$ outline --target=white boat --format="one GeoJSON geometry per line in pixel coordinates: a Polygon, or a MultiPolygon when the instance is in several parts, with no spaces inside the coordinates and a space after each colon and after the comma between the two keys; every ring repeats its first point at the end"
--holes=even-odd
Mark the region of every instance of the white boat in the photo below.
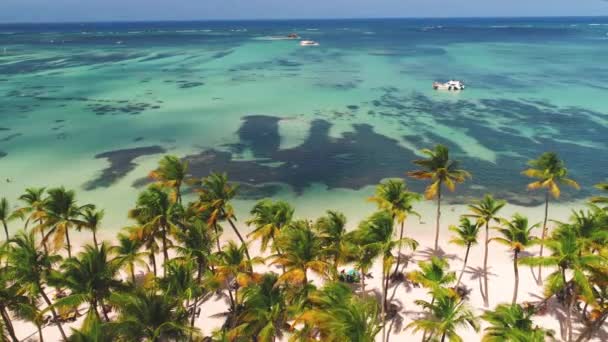
{"type": "Polygon", "coordinates": [[[300,42],[300,46],[319,46],[319,43],[315,41],[311,40],[303,40],[300,42]]]}
{"type": "Polygon", "coordinates": [[[454,80],[450,80],[450,81],[444,83],[436,82],[433,83],[433,89],[438,90],[461,91],[460,90],[465,90],[465,86],[463,82],[454,80]]]}

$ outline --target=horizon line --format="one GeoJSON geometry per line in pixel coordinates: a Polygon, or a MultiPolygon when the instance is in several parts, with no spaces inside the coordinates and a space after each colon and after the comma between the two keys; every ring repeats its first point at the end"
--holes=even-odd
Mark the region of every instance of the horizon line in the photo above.
{"type": "Polygon", "coordinates": [[[413,16],[409,17],[405,16],[393,17],[389,16],[369,17],[326,17],[320,18],[298,17],[289,18],[285,17],[269,18],[242,18],[238,19],[234,18],[200,19],[124,19],[106,20],[74,21],[70,20],[62,21],[0,21],[0,25],[6,25],[23,24],[27,25],[46,24],[85,24],[108,23],[155,23],[172,22],[176,23],[183,22],[249,22],[272,21],[302,21],[315,20],[320,21],[343,20],[400,20],[449,19],[544,19],[549,18],[556,19],[561,18],[566,19],[597,18],[608,19],[608,15],[582,15],[578,16],[566,15],[553,15],[543,16],[531,15],[529,16],[435,16],[417,17],[413,16]]]}

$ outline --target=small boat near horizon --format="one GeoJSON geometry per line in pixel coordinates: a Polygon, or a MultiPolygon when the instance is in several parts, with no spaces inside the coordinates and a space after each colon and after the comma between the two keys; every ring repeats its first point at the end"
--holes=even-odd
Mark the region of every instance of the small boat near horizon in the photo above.
{"type": "Polygon", "coordinates": [[[311,40],[303,40],[301,41],[300,42],[300,46],[319,46],[319,43],[315,41],[311,40]]]}
{"type": "Polygon", "coordinates": [[[455,80],[450,80],[450,81],[443,83],[437,82],[433,82],[433,89],[438,90],[458,91],[466,89],[465,88],[465,86],[463,82],[455,80]]]}

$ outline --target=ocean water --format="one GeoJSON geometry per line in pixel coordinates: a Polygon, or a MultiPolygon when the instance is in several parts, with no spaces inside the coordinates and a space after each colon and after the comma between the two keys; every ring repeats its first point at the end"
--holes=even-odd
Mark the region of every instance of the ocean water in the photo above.
{"type": "MultiPolygon", "coordinates": [[[[77,190],[80,201],[91,201],[108,210],[108,224],[119,226],[126,223],[126,215],[147,175],[164,152],[187,158],[193,175],[200,177],[212,171],[227,172],[231,179],[242,184],[237,209],[245,211],[258,197],[273,196],[293,201],[302,215],[315,215],[329,207],[356,212],[370,206],[364,201],[381,178],[404,177],[421,149],[442,142],[450,147],[453,155],[474,177],[448,198],[451,202],[464,202],[489,191],[516,204],[535,205],[542,198],[525,190],[526,180],[521,174],[527,160],[545,151],[557,151],[584,189],[564,192],[564,200],[580,200],[591,193],[593,184],[608,178],[608,18],[534,18],[526,19],[416,19],[98,23],[0,25],[0,194],[13,202],[26,186],[64,186],[77,190]],[[468,88],[460,93],[432,91],[431,82],[450,79],[464,80],[468,88]],[[319,47],[300,47],[297,40],[283,39],[292,32],[321,43],[319,47]]],[[[409,180],[412,189],[421,190],[425,183],[409,180]]]]}

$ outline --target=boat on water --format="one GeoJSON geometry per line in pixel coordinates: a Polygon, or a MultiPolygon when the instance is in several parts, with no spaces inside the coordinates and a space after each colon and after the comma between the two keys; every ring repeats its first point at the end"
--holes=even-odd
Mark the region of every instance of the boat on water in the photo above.
{"type": "Polygon", "coordinates": [[[287,38],[290,39],[300,39],[300,36],[298,34],[294,33],[291,33],[287,35],[287,38]]]}
{"type": "Polygon", "coordinates": [[[311,40],[303,40],[301,41],[300,42],[300,46],[319,46],[319,43],[315,41],[311,40]]]}
{"type": "Polygon", "coordinates": [[[460,90],[465,90],[465,86],[463,82],[455,80],[451,80],[449,81],[444,83],[436,82],[433,83],[433,89],[438,90],[461,91],[460,90]]]}

